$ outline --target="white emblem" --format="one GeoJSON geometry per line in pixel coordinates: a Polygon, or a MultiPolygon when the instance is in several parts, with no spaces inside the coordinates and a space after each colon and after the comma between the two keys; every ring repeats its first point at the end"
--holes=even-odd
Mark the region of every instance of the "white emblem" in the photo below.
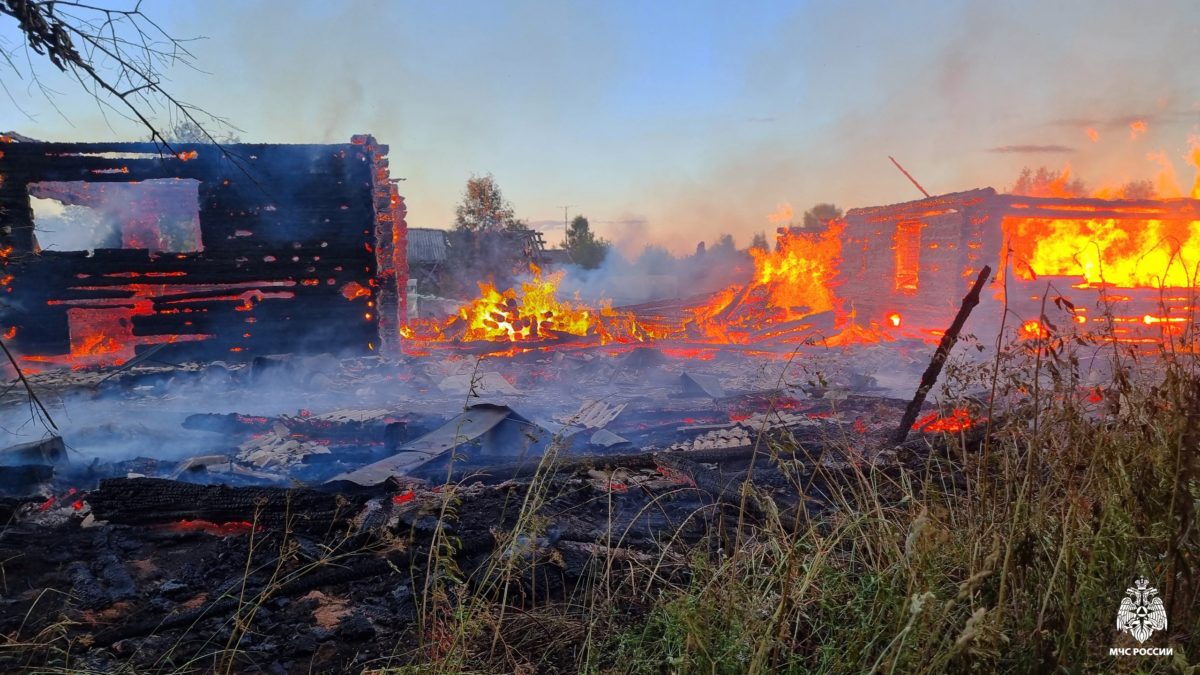
{"type": "Polygon", "coordinates": [[[1122,599],[1117,617],[1116,626],[1119,631],[1128,633],[1140,643],[1145,642],[1153,632],[1167,629],[1167,616],[1162,599],[1157,597],[1158,591],[1148,585],[1146,578],[1138,578],[1134,585],[1126,589],[1127,596],[1122,599]]]}

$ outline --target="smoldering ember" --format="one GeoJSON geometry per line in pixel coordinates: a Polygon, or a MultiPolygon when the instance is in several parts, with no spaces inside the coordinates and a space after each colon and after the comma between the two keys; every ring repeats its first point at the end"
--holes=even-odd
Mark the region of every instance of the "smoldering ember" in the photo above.
{"type": "MultiPolygon", "coordinates": [[[[731,238],[628,256],[577,216],[558,237],[517,218],[492,175],[471,175],[453,223],[413,222],[405,179],[422,170],[383,134],[347,131],[340,142],[281,144],[217,135],[131,58],[127,39],[77,31],[52,2],[7,2],[0,14],[19,19],[22,43],[90,82],[103,82],[81,45],[107,45],[153,100],[95,91],[149,132],[150,140],[62,142],[13,131],[0,135],[0,337],[6,386],[0,396],[0,667],[6,672],[909,672],[1105,670],[1134,658],[1147,670],[1195,667],[1200,621],[1200,377],[1196,371],[1200,190],[1164,152],[1156,181],[1127,178],[1090,190],[1070,170],[1025,169],[1011,187],[965,183],[935,195],[894,158],[888,168],[915,198],[908,201],[772,213],[771,233],[740,249],[731,238]],[[163,102],[185,120],[168,131],[145,115],[147,100],[163,102]]],[[[1120,131],[1136,141],[1148,123],[1136,118],[1120,131]]],[[[1185,160],[1200,170],[1200,143],[1193,135],[1185,160]]],[[[124,20],[149,31],[138,6],[124,20]]]]}

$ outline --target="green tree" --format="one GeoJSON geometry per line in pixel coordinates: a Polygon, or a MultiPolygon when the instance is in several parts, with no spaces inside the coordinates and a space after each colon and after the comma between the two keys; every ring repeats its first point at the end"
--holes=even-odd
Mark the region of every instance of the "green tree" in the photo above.
{"type": "Polygon", "coordinates": [[[608,253],[610,245],[606,240],[596,237],[590,229],[590,225],[588,219],[582,215],[577,215],[571,222],[567,229],[565,246],[575,263],[586,269],[596,269],[602,264],[608,253]]]}
{"type": "Polygon", "coordinates": [[[472,176],[467,182],[462,201],[456,208],[455,229],[473,233],[486,233],[521,229],[522,225],[516,218],[512,206],[505,200],[497,183],[491,173],[483,176],[472,176]]]}
{"type": "Polygon", "coordinates": [[[715,243],[708,248],[708,252],[716,254],[732,252],[736,249],[732,234],[724,233],[719,236],[715,243]]]}
{"type": "Polygon", "coordinates": [[[765,251],[770,251],[770,246],[766,234],[763,232],[759,232],[754,234],[750,243],[749,248],[753,249],[757,249],[765,251]]]}
{"type": "Polygon", "coordinates": [[[803,218],[803,227],[806,229],[822,229],[826,227],[831,220],[837,219],[842,217],[843,211],[832,203],[819,203],[804,213],[803,218]]]}

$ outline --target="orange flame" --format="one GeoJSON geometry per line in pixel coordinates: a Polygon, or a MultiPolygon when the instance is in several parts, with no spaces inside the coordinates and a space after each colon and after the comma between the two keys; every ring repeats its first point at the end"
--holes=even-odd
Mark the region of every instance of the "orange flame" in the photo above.
{"type": "Polygon", "coordinates": [[[970,417],[969,411],[963,408],[954,408],[949,416],[942,417],[935,411],[921,418],[913,424],[912,429],[930,433],[943,432],[952,433],[972,427],[977,422],[970,417]]]}
{"type": "Polygon", "coordinates": [[[463,330],[456,338],[460,342],[492,341],[497,342],[533,342],[557,339],[562,335],[597,336],[602,343],[643,341],[650,336],[647,330],[638,324],[631,313],[614,310],[607,302],[598,309],[588,307],[579,302],[562,302],[556,295],[564,273],[557,272],[544,277],[537,265],[530,265],[532,279],[519,284],[519,288],[500,291],[490,282],[480,282],[480,296],[459,309],[456,315],[444,322],[414,321],[411,326],[402,329],[401,334],[407,338],[437,341],[451,340],[448,336],[456,326],[463,330]]]}
{"type": "MultiPolygon", "coordinates": [[[[1007,217],[1003,222],[1003,230],[1011,243],[1014,259],[1014,272],[1018,278],[1029,280],[1042,276],[1077,276],[1092,285],[1104,283],[1124,287],[1191,287],[1195,281],[1195,269],[1200,260],[1200,220],[1161,218],[1114,218],[1088,212],[1099,208],[1081,208],[1078,218],[1056,219],[1007,217]]],[[[1091,197],[1112,200],[1183,196],[1169,158],[1163,153],[1152,153],[1148,158],[1162,167],[1152,188],[1148,183],[1103,187],[1092,192],[1091,197]]],[[[1068,166],[1061,175],[1024,193],[1041,197],[1079,197],[1068,166]]],[[[1189,159],[1200,166],[1200,152],[1194,147],[1189,159]]],[[[1136,216],[1136,206],[1132,205],[1126,207],[1136,216]]],[[[1200,194],[1198,182],[1192,194],[1200,194]]]]}
{"type": "Polygon", "coordinates": [[[695,325],[710,338],[723,342],[743,343],[748,341],[747,331],[761,329],[766,323],[794,321],[827,311],[838,311],[838,324],[844,320],[834,294],[834,282],[841,256],[841,234],[846,223],[835,219],[824,232],[807,232],[791,229],[781,231],[775,250],[750,249],[755,267],[754,277],[746,287],[733,286],[718,293],[706,304],[693,310],[695,325]]]}
{"type": "Polygon", "coordinates": [[[774,305],[787,308],[789,312],[805,315],[832,309],[834,304],[831,281],[837,270],[837,264],[840,260],[842,223],[834,223],[821,235],[790,233],[781,239],[776,251],[769,252],[758,249],[751,249],[756,268],[755,283],[770,288],[769,297],[774,305]]]}
{"type": "Polygon", "coordinates": [[[1045,326],[1044,327],[1040,321],[1032,320],[1023,323],[1020,328],[1020,337],[1027,339],[1044,338],[1049,336],[1049,333],[1045,326]]]}

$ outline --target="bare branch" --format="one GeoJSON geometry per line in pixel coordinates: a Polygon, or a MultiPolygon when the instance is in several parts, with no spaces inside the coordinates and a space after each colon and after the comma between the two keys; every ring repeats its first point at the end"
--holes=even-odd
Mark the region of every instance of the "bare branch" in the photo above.
{"type": "Polygon", "coordinates": [[[54,0],[0,0],[0,14],[16,19],[24,37],[27,50],[26,66],[22,69],[6,52],[0,65],[7,64],[22,80],[23,71],[47,99],[53,103],[52,91],[43,86],[37,76],[37,67],[28,51],[42,56],[60,71],[70,73],[96,100],[98,105],[137,122],[150,132],[150,139],[172,153],[171,142],[153,119],[163,105],[168,113],[194,125],[202,131],[204,141],[220,146],[219,142],[202,121],[228,127],[227,121],[178,99],[164,88],[162,74],[167,68],[181,64],[194,69],[194,56],[186,44],[189,40],[174,38],[158,23],[144,14],[140,0],[105,6],[101,3],[54,0]]]}

